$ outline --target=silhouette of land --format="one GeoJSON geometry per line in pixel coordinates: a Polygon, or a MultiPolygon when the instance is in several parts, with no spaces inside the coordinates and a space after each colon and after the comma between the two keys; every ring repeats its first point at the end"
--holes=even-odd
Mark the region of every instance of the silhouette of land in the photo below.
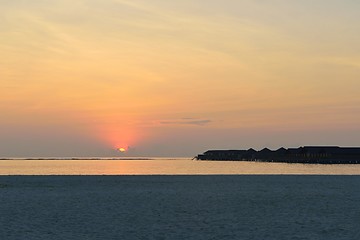
{"type": "Polygon", "coordinates": [[[249,161],[272,162],[297,163],[328,164],[360,164],[360,147],[349,147],[327,146],[303,146],[305,147],[293,148],[280,148],[277,150],[271,150],[267,148],[257,151],[251,148],[247,150],[209,150],[196,156],[195,159],[200,160],[225,161],[249,161]]]}

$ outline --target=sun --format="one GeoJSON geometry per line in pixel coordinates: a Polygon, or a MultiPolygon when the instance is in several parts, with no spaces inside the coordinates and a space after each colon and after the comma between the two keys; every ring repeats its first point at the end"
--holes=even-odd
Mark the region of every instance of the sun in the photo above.
{"type": "Polygon", "coordinates": [[[120,152],[126,152],[126,149],[124,148],[118,148],[117,150],[120,152]]]}

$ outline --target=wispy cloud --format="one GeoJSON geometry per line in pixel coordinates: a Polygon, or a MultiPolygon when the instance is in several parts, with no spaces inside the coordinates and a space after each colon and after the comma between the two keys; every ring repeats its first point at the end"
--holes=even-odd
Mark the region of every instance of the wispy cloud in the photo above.
{"type": "Polygon", "coordinates": [[[191,125],[202,126],[210,124],[212,121],[208,119],[201,119],[183,118],[185,119],[175,120],[166,120],[160,121],[160,124],[167,125],[191,125]]]}

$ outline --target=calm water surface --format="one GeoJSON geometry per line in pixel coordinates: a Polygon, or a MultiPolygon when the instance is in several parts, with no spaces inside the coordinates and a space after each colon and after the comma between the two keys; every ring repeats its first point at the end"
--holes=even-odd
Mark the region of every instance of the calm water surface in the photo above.
{"type": "Polygon", "coordinates": [[[64,240],[73,240],[84,239],[89,240],[110,239],[133,240],[149,239],[180,240],[186,239],[195,240],[225,239],[230,240],[287,240],[291,239],[314,240],[360,240],[360,190],[360,176],[316,175],[200,175],[143,175],[141,176],[0,176],[0,240],[64,240]]]}
{"type": "Polygon", "coordinates": [[[217,162],[195,161],[188,159],[116,160],[0,160],[0,175],[12,175],[0,177],[0,240],[9,240],[86,239],[90,240],[107,239],[122,239],[126,240],[147,239],[181,240],[186,239],[206,240],[211,239],[268,239],[284,240],[293,239],[356,240],[360,239],[360,190],[360,165],[315,165],[247,162],[217,162]],[[96,176],[68,176],[70,175],[98,175],[96,176]],[[67,175],[65,176],[43,176],[45,175],[67,175]],[[23,176],[25,175],[44,175],[42,176],[23,176]]]}
{"type": "Polygon", "coordinates": [[[0,160],[0,175],[204,175],[215,174],[226,175],[237,174],[241,175],[256,174],[299,174],[322,175],[360,175],[360,165],[328,165],[310,164],[312,165],[300,164],[272,163],[249,162],[197,161],[181,158],[173,159],[157,158],[146,160],[107,160],[103,159],[97,160],[63,160],[59,159],[55,160],[0,160]]]}

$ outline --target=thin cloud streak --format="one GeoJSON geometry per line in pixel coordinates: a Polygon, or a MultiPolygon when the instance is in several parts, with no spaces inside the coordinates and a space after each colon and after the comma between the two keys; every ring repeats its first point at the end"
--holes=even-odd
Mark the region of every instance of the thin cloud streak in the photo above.
{"type": "Polygon", "coordinates": [[[165,125],[189,125],[204,126],[209,124],[213,122],[212,121],[207,119],[203,120],[186,120],[166,121],[161,121],[158,123],[165,125]]]}

